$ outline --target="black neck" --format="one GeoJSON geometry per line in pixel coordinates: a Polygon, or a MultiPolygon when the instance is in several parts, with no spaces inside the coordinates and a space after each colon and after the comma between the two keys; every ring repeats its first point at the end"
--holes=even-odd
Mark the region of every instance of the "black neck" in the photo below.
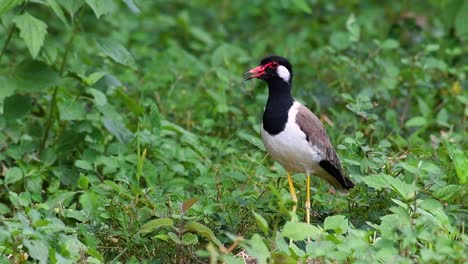
{"type": "Polygon", "coordinates": [[[271,135],[275,135],[283,131],[287,122],[289,109],[290,109],[294,102],[294,100],[291,95],[291,87],[289,83],[285,82],[281,78],[276,78],[268,81],[269,94],[266,107],[263,116],[263,126],[266,131],[271,135]]]}

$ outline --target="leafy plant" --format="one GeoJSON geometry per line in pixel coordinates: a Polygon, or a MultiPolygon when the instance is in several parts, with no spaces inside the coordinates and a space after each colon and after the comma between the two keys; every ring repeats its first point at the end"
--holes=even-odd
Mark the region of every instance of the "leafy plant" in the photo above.
{"type": "MultiPolygon", "coordinates": [[[[0,2],[0,255],[2,262],[77,263],[171,263],[243,263],[248,260],[260,263],[376,263],[380,262],[417,263],[462,263],[467,259],[466,210],[468,160],[466,156],[467,80],[467,3],[461,0],[414,2],[341,1],[337,3],[318,1],[180,1],[6,0],[0,2]],[[329,186],[318,178],[313,181],[312,225],[303,223],[304,212],[300,210],[294,215],[283,169],[266,156],[258,134],[262,109],[268,93],[261,83],[247,84],[242,82],[242,73],[263,56],[276,53],[290,58],[294,65],[295,96],[316,112],[325,125],[347,172],[357,185],[347,196],[329,193],[329,186]]],[[[294,175],[300,196],[304,196],[305,176],[294,175]]]]}

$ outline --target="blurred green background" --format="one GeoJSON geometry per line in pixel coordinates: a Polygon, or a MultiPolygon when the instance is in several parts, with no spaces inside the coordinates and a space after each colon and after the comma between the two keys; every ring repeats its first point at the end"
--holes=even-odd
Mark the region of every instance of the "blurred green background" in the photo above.
{"type": "MultiPolygon", "coordinates": [[[[466,215],[468,171],[466,132],[467,128],[468,2],[462,0],[426,1],[331,1],[309,0],[254,1],[2,0],[0,6],[0,256],[2,263],[23,263],[33,261],[44,263],[241,263],[255,259],[260,263],[368,263],[384,262],[407,263],[462,263],[467,257],[466,215]],[[304,211],[299,209],[297,222],[291,222],[292,202],[288,192],[284,170],[267,156],[259,136],[262,112],[268,95],[266,85],[260,81],[244,82],[241,75],[270,53],[287,57],[294,66],[293,95],[316,113],[325,125],[346,172],[357,185],[347,196],[330,194],[326,183],[315,177],[313,181],[313,225],[303,225],[304,211]],[[314,239],[310,244],[303,241],[309,236],[314,239]]],[[[305,196],[304,174],[295,176],[302,209],[305,196]]]]}

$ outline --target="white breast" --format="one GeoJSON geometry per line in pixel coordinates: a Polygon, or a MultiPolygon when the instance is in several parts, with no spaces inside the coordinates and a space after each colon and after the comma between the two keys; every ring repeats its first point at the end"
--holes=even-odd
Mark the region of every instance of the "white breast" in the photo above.
{"type": "Polygon", "coordinates": [[[265,146],[272,158],[281,164],[287,170],[291,172],[302,172],[310,174],[316,173],[322,170],[319,165],[319,162],[323,159],[323,155],[317,147],[310,144],[306,139],[306,135],[297,124],[295,118],[300,104],[295,101],[288,113],[288,121],[283,131],[276,135],[271,135],[261,127],[261,136],[265,146]]]}

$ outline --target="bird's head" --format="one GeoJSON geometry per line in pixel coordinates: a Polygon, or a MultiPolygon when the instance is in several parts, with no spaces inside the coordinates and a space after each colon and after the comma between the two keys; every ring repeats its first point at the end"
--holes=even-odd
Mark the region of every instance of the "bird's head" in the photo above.
{"type": "Polygon", "coordinates": [[[245,80],[249,80],[255,78],[263,80],[269,83],[273,81],[281,80],[291,85],[292,81],[293,74],[292,70],[292,66],[286,58],[279,56],[274,55],[266,57],[261,60],[260,65],[252,69],[245,73],[247,75],[245,80]]]}

